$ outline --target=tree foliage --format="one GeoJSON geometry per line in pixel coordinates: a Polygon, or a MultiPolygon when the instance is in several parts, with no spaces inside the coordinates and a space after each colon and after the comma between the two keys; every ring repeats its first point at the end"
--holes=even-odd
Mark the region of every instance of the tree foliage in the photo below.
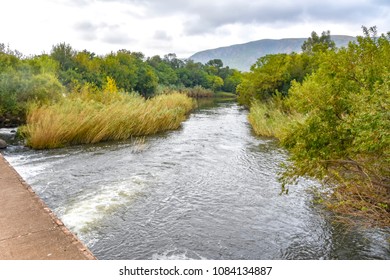
{"type": "Polygon", "coordinates": [[[0,125],[8,125],[4,122],[7,120],[13,122],[9,119],[17,119],[17,123],[24,120],[24,114],[27,108],[27,103],[31,101],[42,103],[47,103],[60,99],[64,89],[57,77],[55,73],[59,67],[56,61],[45,55],[37,56],[23,61],[18,53],[1,47],[0,58],[0,125]]]}
{"type": "Polygon", "coordinates": [[[243,74],[243,79],[237,88],[237,91],[239,95],[238,99],[241,104],[249,107],[252,102],[256,100],[264,102],[279,94],[286,96],[293,80],[301,82],[307,74],[309,74],[316,68],[313,57],[306,54],[299,54],[293,53],[289,55],[285,54],[274,54],[259,58],[256,63],[251,68],[251,72],[243,74]]]}
{"type": "Polygon", "coordinates": [[[302,47],[302,51],[305,53],[311,54],[319,52],[322,52],[330,50],[335,50],[336,46],[334,41],[332,40],[330,35],[330,31],[323,31],[320,37],[315,31],[313,31],[308,39],[303,43],[302,47]]]}
{"type": "Polygon", "coordinates": [[[301,83],[306,76],[316,71],[320,64],[319,57],[324,53],[335,50],[335,44],[330,35],[330,31],[324,32],[319,36],[313,31],[310,37],[306,40],[302,46],[303,53],[299,54],[295,53],[287,54],[277,54],[267,55],[258,59],[256,63],[251,68],[249,73],[245,73],[241,82],[237,88],[239,103],[249,108],[253,101],[260,101],[264,102],[268,101],[277,95],[287,96],[289,90],[293,81],[301,83]]]}
{"type": "Polygon", "coordinates": [[[103,90],[106,84],[107,76],[114,80],[116,85],[120,91],[131,93],[136,92],[145,97],[150,97],[155,94],[159,86],[174,88],[180,88],[184,87],[202,89],[209,95],[209,90],[217,91],[221,90],[235,93],[236,87],[241,80],[241,73],[228,67],[223,67],[223,62],[219,59],[215,59],[205,64],[195,62],[191,60],[180,60],[173,52],[162,57],[158,56],[147,58],[140,52],[132,52],[124,49],[101,56],[87,50],[77,51],[70,45],[64,42],[53,46],[50,54],[45,54],[29,57],[25,57],[16,50],[12,50],[4,44],[0,44],[0,127],[5,119],[14,117],[20,120],[24,119],[28,102],[54,102],[68,92],[74,92],[83,87],[103,90]]]}

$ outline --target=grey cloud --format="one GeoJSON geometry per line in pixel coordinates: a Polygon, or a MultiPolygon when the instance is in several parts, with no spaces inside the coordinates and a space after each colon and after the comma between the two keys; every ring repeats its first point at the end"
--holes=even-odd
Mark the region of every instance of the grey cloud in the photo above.
{"type": "Polygon", "coordinates": [[[363,4],[349,5],[329,5],[325,2],[318,5],[313,5],[309,6],[307,10],[307,14],[311,20],[317,20],[338,22],[349,23],[356,23],[361,22],[369,18],[374,18],[381,14],[383,11],[376,6],[363,4]]]}
{"type": "Polygon", "coordinates": [[[388,0],[374,0],[362,2],[356,1],[346,1],[334,0],[322,1],[302,0],[290,1],[282,0],[264,1],[254,0],[250,1],[216,0],[212,1],[208,0],[187,1],[177,0],[99,0],[102,1],[115,1],[126,2],[144,6],[148,9],[150,15],[159,16],[164,16],[176,14],[188,15],[191,19],[187,21],[184,27],[185,32],[190,35],[205,33],[212,33],[215,29],[224,25],[237,23],[246,24],[254,23],[271,25],[281,23],[291,24],[309,21],[326,21],[346,23],[361,24],[368,19],[374,19],[379,16],[383,15],[384,9],[390,9],[390,4],[388,0]]]}
{"type": "Polygon", "coordinates": [[[133,41],[129,36],[120,29],[120,25],[116,24],[108,24],[103,22],[99,23],[93,23],[88,21],[84,21],[78,23],[73,26],[80,34],[83,39],[91,41],[92,40],[100,40],[106,43],[115,44],[129,43],[133,41]]]}
{"type": "Polygon", "coordinates": [[[101,39],[103,42],[111,44],[127,44],[133,42],[135,41],[126,34],[122,32],[113,32],[115,33],[110,32],[108,33],[106,33],[101,39]]]}
{"type": "Polygon", "coordinates": [[[88,41],[92,41],[97,39],[97,35],[99,27],[91,22],[84,21],[82,22],[77,23],[74,25],[74,29],[79,33],[81,38],[88,41]]]}
{"type": "Polygon", "coordinates": [[[86,21],[82,22],[76,23],[74,27],[76,28],[76,30],[87,32],[90,31],[96,31],[98,28],[98,26],[89,22],[86,21]]]}
{"type": "Polygon", "coordinates": [[[169,36],[166,31],[161,30],[157,30],[154,35],[153,38],[154,39],[164,41],[171,41],[172,39],[173,38],[169,36]]]}
{"type": "Polygon", "coordinates": [[[77,31],[86,32],[94,32],[102,30],[115,30],[120,28],[120,25],[118,24],[110,24],[103,22],[95,23],[88,21],[83,21],[75,24],[74,27],[77,31]]]}
{"type": "Polygon", "coordinates": [[[262,7],[254,5],[250,7],[241,6],[237,7],[232,6],[221,9],[215,9],[211,10],[205,8],[199,9],[199,13],[197,17],[186,22],[184,29],[188,35],[195,35],[205,33],[212,33],[218,28],[228,24],[237,24],[235,23],[246,24],[261,23],[265,24],[288,23],[299,21],[302,13],[298,7],[294,6],[290,6],[280,9],[274,6],[270,7],[262,7]]]}
{"type": "Polygon", "coordinates": [[[327,2],[320,4],[313,4],[309,1],[304,5],[300,5],[295,1],[292,5],[291,2],[278,5],[276,1],[265,4],[256,4],[256,2],[251,5],[227,5],[223,7],[198,7],[196,10],[198,15],[197,19],[188,21],[185,30],[189,35],[213,32],[217,28],[225,25],[238,23],[243,24],[264,24],[272,26],[276,24],[295,24],[310,21],[320,21],[361,24],[369,18],[374,18],[382,14],[383,10],[371,5],[362,4],[346,5],[338,5],[327,2]]]}
{"type": "Polygon", "coordinates": [[[93,41],[99,38],[97,36],[95,33],[86,33],[82,35],[82,38],[87,41],[93,41]]]}
{"type": "Polygon", "coordinates": [[[285,0],[272,0],[274,1],[262,0],[241,1],[233,0],[196,0],[190,1],[174,0],[72,0],[93,3],[94,1],[127,3],[144,7],[147,12],[147,17],[162,17],[176,15],[182,15],[189,18],[184,25],[184,30],[187,35],[194,35],[206,33],[214,33],[216,29],[225,25],[232,24],[265,24],[270,26],[284,24],[295,24],[306,22],[324,21],[338,23],[347,23],[359,25],[363,24],[366,20],[373,20],[390,13],[390,1],[386,0],[348,1],[332,0],[324,1],[302,0],[289,1],[285,0]]]}

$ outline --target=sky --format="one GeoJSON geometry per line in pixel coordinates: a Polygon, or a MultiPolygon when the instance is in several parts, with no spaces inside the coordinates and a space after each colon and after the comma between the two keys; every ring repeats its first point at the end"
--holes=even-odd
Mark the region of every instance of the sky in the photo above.
{"type": "Polygon", "coordinates": [[[75,49],[81,51],[85,49],[100,55],[123,49],[143,53],[148,56],[176,53],[179,58],[187,58],[198,51],[263,39],[300,38],[307,38],[313,30],[319,33],[328,30],[334,35],[362,35],[361,26],[377,26],[379,33],[387,33],[390,29],[390,0],[384,0],[262,0],[55,0],[11,0],[0,3],[0,42],[27,55],[50,53],[52,46],[62,42],[68,43],[75,49]]]}

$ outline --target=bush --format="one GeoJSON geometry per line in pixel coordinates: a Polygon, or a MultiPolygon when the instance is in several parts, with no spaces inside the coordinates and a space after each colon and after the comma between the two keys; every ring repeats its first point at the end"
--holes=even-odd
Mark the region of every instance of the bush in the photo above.
{"type": "Polygon", "coordinates": [[[51,73],[33,74],[26,72],[11,70],[6,72],[0,73],[0,113],[6,113],[13,115],[24,116],[26,111],[28,102],[32,101],[40,103],[45,103],[59,100],[62,96],[63,91],[63,87],[55,76],[51,73]]]}
{"type": "Polygon", "coordinates": [[[367,31],[366,36],[358,38],[358,43],[350,43],[349,47],[336,52],[324,53],[321,59],[321,65],[318,71],[306,79],[302,84],[294,83],[289,93],[288,104],[306,116],[305,121],[291,125],[281,140],[282,145],[289,150],[291,163],[284,175],[284,183],[290,183],[300,176],[311,176],[324,182],[330,188],[325,200],[330,208],[340,213],[369,218],[370,223],[390,225],[390,80],[389,76],[390,62],[390,37],[371,35],[367,31]]]}

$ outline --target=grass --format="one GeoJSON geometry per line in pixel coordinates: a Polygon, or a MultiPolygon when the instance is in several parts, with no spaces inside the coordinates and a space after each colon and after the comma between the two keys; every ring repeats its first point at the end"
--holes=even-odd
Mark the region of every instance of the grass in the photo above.
{"type": "Polygon", "coordinates": [[[173,92],[179,92],[184,94],[192,98],[210,98],[215,96],[215,92],[210,89],[207,89],[201,86],[196,86],[191,88],[182,86],[162,86],[160,85],[157,90],[157,95],[162,94],[169,94],[173,92]]]}
{"type": "Polygon", "coordinates": [[[227,92],[219,91],[215,93],[215,97],[224,98],[237,98],[237,95],[233,93],[229,92],[227,92]]]}
{"type": "Polygon", "coordinates": [[[32,105],[27,115],[27,125],[22,129],[27,141],[27,145],[35,149],[59,148],[68,145],[95,143],[110,140],[123,140],[135,136],[149,135],[168,130],[177,129],[185,119],[194,106],[192,99],[180,93],[174,93],[167,95],[161,95],[148,100],[136,95],[125,95],[119,94],[114,98],[110,98],[106,101],[102,102],[92,98],[65,98],[60,102],[55,104],[42,106],[32,105]]]}
{"type": "Polygon", "coordinates": [[[194,98],[207,98],[214,97],[214,93],[212,90],[204,88],[201,86],[196,86],[192,88],[185,88],[180,91],[184,93],[188,96],[194,98]]]}
{"type": "Polygon", "coordinates": [[[290,113],[286,113],[282,110],[274,103],[270,102],[268,103],[254,102],[250,108],[250,112],[248,118],[251,125],[255,133],[260,136],[273,137],[280,139],[283,137],[285,129],[291,122],[302,120],[302,116],[296,114],[290,113]]]}

